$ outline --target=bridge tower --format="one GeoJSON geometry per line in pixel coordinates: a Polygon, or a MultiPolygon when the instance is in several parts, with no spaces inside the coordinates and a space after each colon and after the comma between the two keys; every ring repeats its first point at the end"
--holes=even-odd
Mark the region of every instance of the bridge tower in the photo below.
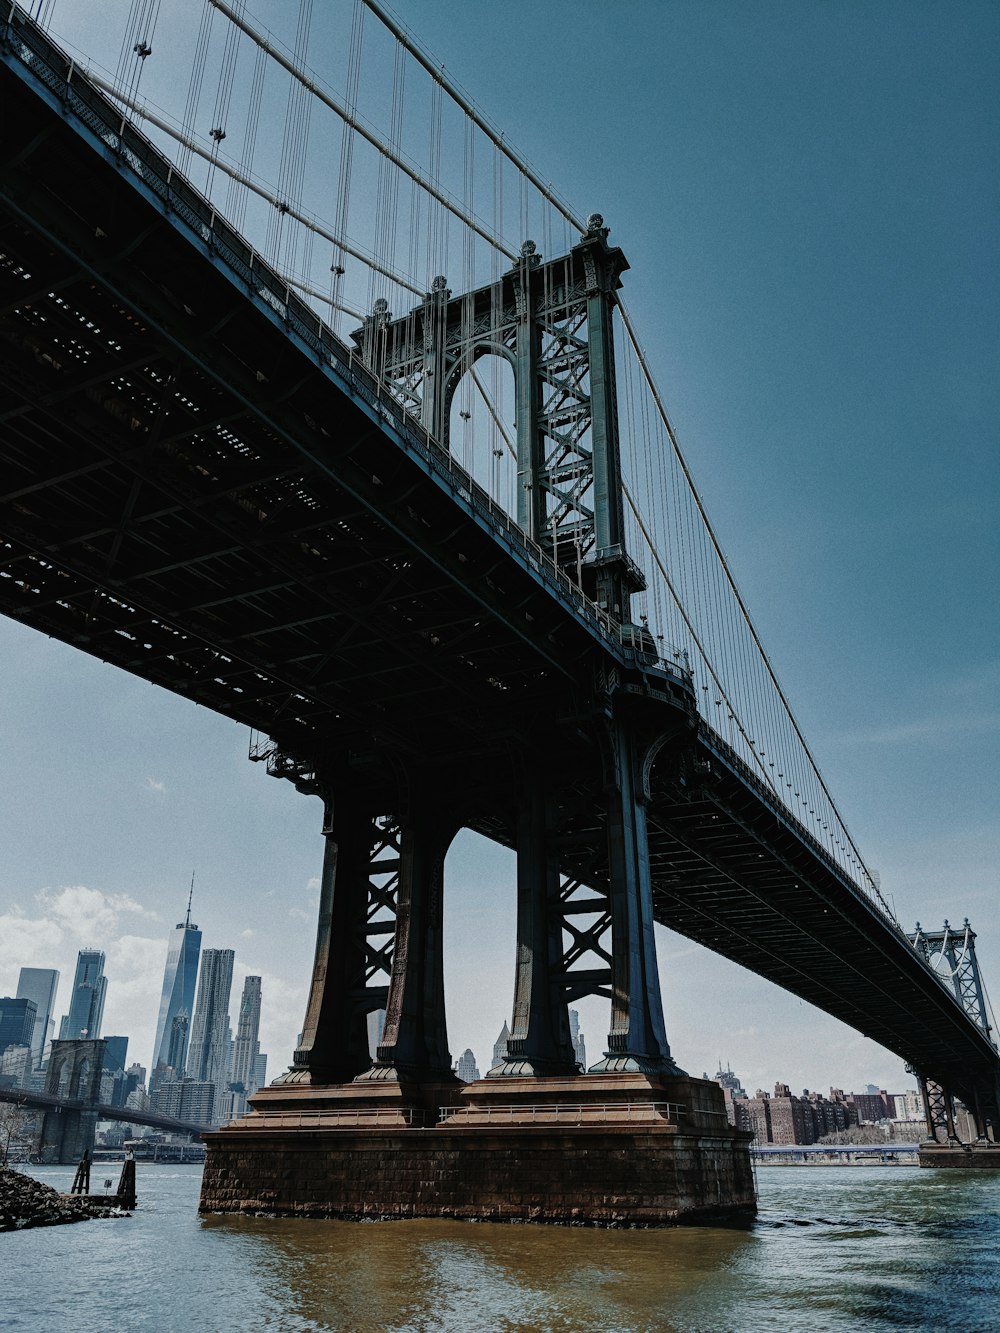
{"type": "Polygon", "coordinates": [[[630,595],[645,588],[644,576],[626,551],[613,333],[614,295],[629,264],[620,248],[608,245],[609,229],[600,213],[589,216],[586,233],[568,255],[544,262],[533,241],[525,240],[516,263],[495,281],[469,293],[453,295],[443,274],[435,279],[421,306],[394,320],[382,298],[353,338],[366,364],[440,443],[449,446],[451,407],[458,384],[483,356],[496,355],[508,362],[514,375],[516,405],[517,525],[620,625],[631,628],[630,595]]]}
{"type": "MultiPolygon", "coordinates": [[[[989,1009],[975,947],[976,935],[967,917],[961,927],[953,927],[946,919],[940,931],[925,931],[919,922],[910,938],[915,950],[953,990],[956,1000],[995,1048],[989,1009]]],[[[928,1144],[958,1146],[960,1142],[956,1126],[953,1090],[923,1071],[915,1070],[925,1112],[928,1144]]],[[[1000,1141],[1000,1082],[994,1074],[992,1087],[974,1083],[971,1103],[967,1107],[975,1126],[977,1148],[1000,1141]]]]}
{"type": "Polygon", "coordinates": [[[46,1111],[43,1121],[39,1152],[42,1163],[78,1163],[86,1151],[93,1151],[98,1115],[96,1108],[100,1101],[100,1085],[105,1043],[103,1039],[53,1040],[46,1076],[44,1093],[63,1098],[77,1105],[60,1107],[46,1111]]]}
{"type": "Polygon", "coordinates": [[[300,752],[275,740],[256,744],[251,756],[323,801],[325,843],[315,961],[302,1038],[290,1071],[253,1097],[250,1121],[212,1138],[202,1207],[221,1207],[235,1168],[245,1196],[293,1206],[311,1189],[300,1146],[289,1150],[280,1187],[264,1158],[289,1116],[309,1110],[319,1127],[391,1130],[436,1125],[435,1142],[449,1162],[433,1191],[413,1182],[427,1177],[426,1136],[397,1149],[395,1186],[371,1204],[364,1174],[367,1148],[332,1163],[323,1208],[333,1212],[413,1210],[476,1216],[503,1208],[494,1155],[502,1150],[511,1175],[533,1179],[534,1203],[509,1204],[511,1215],[609,1217],[607,1198],[635,1191],[625,1181],[645,1172],[659,1203],[641,1215],[659,1221],[683,1211],[740,1211],[754,1205],[746,1137],[728,1127],[718,1086],[688,1078],[673,1061],[666,1033],[656,961],[646,807],[655,773],[678,780],[698,721],[689,672],[660,662],[649,629],[633,623],[631,599],[645,582],[626,550],[612,323],[614,296],[628,263],[596,213],[569,255],[546,262],[527,241],[513,267],[488,286],[455,296],[442,275],[416,309],[395,319],[381,300],[353,338],[363,363],[440,446],[447,448],[452,401],[461,378],[485,355],[500,355],[513,369],[516,406],[516,522],[536,548],[597,605],[614,637],[614,657],[595,651],[557,717],[528,720],[490,754],[464,753],[459,737],[436,758],[399,749],[300,752]],[[478,1082],[464,1087],[453,1073],[446,1028],[443,962],[443,867],[449,844],[465,825],[484,831],[517,851],[517,942],[510,1039],[505,1060],[478,1082]],[[576,1066],[567,1004],[590,992],[610,1000],[611,1022],[603,1058],[588,1072],[576,1066]],[[580,744],[604,772],[601,829],[576,793],[580,744]],[[567,1166],[564,1135],[571,1120],[587,1139],[573,1168],[578,1184],[554,1206],[547,1202],[567,1166]],[[709,1155],[711,1170],[692,1169],[690,1194],[677,1198],[678,1155],[709,1155]],[[373,1061],[369,1054],[366,1016],[383,1007],[387,1016],[373,1061]],[[574,860],[574,848],[596,842],[607,849],[597,871],[574,860]],[[553,1122],[547,1156],[536,1153],[539,1106],[553,1122]],[[652,1152],[622,1138],[623,1124],[643,1120],[642,1140],[652,1152]]]}

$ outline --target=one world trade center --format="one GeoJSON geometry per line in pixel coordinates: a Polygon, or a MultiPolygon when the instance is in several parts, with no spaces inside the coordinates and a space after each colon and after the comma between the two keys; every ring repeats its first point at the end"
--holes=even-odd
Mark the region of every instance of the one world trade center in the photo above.
{"type": "Polygon", "coordinates": [[[185,921],[177,924],[169,944],[154,1047],[152,1069],[165,1064],[173,1066],[179,1078],[182,1074],[186,1059],[190,1022],[194,1004],[196,981],[202,936],[197,926],[191,923],[191,906],[194,879],[193,875],[185,921]]]}

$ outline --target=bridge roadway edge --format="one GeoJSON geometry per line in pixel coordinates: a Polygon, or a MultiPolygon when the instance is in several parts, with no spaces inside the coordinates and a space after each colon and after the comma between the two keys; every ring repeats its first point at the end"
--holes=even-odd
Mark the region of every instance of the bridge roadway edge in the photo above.
{"type": "Polygon", "coordinates": [[[447,1090],[435,1085],[351,1084],[332,1087],[268,1088],[253,1096],[253,1114],[205,1137],[207,1149],[199,1211],[370,1220],[426,1218],[620,1227],[744,1223],[757,1211],[748,1135],[729,1126],[720,1087],[709,1081],[681,1077],[591,1074],[560,1078],[533,1077],[486,1080],[447,1090]],[[452,1105],[437,1106],[443,1093],[452,1105]]]}

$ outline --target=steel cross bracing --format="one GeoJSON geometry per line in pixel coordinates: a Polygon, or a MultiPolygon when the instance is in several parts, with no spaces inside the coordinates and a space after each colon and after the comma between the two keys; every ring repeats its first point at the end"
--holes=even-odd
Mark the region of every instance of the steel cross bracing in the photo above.
{"type": "Polygon", "coordinates": [[[988,1037],[991,1031],[986,997],[975,948],[976,935],[966,917],[962,927],[952,928],[946,920],[942,931],[926,931],[917,923],[916,931],[910,938],[917,952],[933,967],[935,958],[940,958],[947,969],[947,975],[937,969],[943,985],[952,984],[958,1002],[988,1037]]]}
{"type": "Polygon", "coordinates": [[[588,344],[586,339],[587,291],[581,267],[565,259],[543,267],[532,242],[526,242],[521,261],[496,283],[453,299],[443,277],[437,278],[421,309],[395,321],[381,299],[354,339],[371,369],[391,386],[403,407],[446,445],[450,440],[450,405],[460,379],[483,355],[498,354],[516,368],[519,354],[532,362],[527,373],[537,381],[521,423],[521,437],[532,431],[541,437],[540,449],[533,441],[520,451],[519,498],[521,524],[563,566],[575,573],[594,548],[593,455],[587,444],[591,423],[588,344]],[[519,350],[519,329],[530,316],[535,329],[519,350]]]}
{"type": "MultiPolygon", "coordinates": [[[[0,358],[0,609],[21,621],[264,732],[300,766],[332,770],[356,803],[359,830],[381,817],[412,816],[414,793],[428,790],[464,824],[513,847],[519,838],[511,796],[542,755],[550,787],[570,816],[531,836],[563,875],[600,899],[610,886],[607,791],[619,761],[608,749],[608,728],[635,712],[634,735],[671,728],[677,739],[628,780],[642,784],[619,809],[642,815],[655,917],[850,1022],[965,1099],[995,1080],[997,1052],[895,925],[882,915],[710,728],[697,723],[689,678],[663,664],[579,589],[488,497],[137,132],[24,20],[1,26],[0,358]]],[[[545,931],[560,945],[552,974],[592,971],[591,984],[607,987],[601,932],[567,933],[559,923],[586,920],[555,887],[545,931]]],[[[371,840],[357,835],[348,939],[364,942],[371,880],[371,840]]],[[[444,830],[433,830],[432,846],[407,845],[414,881],[433,889],[444,830]]],[[[615,575],[625,621],[629,581],[620,553],[615,575]]],[[[563,1001],[584,978],[559,982],[563,1001]]],[[[395,1041],[409,1041],[401,1012],[395,1041]]]]}

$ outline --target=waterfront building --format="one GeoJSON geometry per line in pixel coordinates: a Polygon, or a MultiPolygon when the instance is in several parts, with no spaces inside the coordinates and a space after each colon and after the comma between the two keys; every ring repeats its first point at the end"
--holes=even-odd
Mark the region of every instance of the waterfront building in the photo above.
{"type": "Polygon", "coordinates": [[[259,1050],[259,1027],[261,1008],[261,978],[257,976],[247,976],[242,992],[233,1057],[232,1083],[242,1088],[247,1093],[253,1078],[253,1065],[259,1050]]]}
{"type": "MultiPolygon", "coordinates": [[[[14,1086],[27,1087],[32,1071],[32,1047],[27,1044],[12,1044],[7,1046],[0,1057],[0,1081],[12,1080],[14,1086]]],[[[0,1142],[0,1150],[4,1146],[0,1142]]]]}
{"type": "Polygon", "coordinates": [[[194,881],[193,876],[185,920],[177,924],[169,943],[153,1052],[152,1068],[162,1064],[178,1069],[184,1069],[187,1053],[188,1027],[184,1032],[184,1047],[177,1060],[177,1050],[171,1051],[175,1018],[182,1013],[189,1019],[194,1010],[196,984],[202,935],[197,925],[191,923],[191,908],[194,881]]]}
{"type": "Polygon", "coordinates": [[[207,949],[202,958],[186,1073],[195,1082],[213,1084],[217,1090],[226,1090],[229,1060],[229,1025],[228,1014],[235,952],[231,949],[207,949]]]}
{"type": "MultiPolygon", "coordinates": [[[[884,1090],[874,1090],[863,1093],[848,1093],[848,1101],[854,1108],[858,1123],[874,1123],[893,1118],[895,1113],[895,1100],[884,1090]]],[[[874,1089],[874,1085],[868,1085],[868,1089],[874,1089]]]]}
{"type": "Polygon", "coordinates": [[[252,1086],[247,1089],[247,1097],[252,1096],[253,1092],[266,1085],[267,1065],[267,1055],[263,1053],[258,1053],[254,1060],[252,1080],[252,1086]]]}
{"type": "MultiPolygon", "coordinates": [[[[728,1063],[724,1071],[720,1060],[718,1069],[713,1079],[724,1089],[728,1089],[734,1097],[746,1097],[747,1095],[739,1079],[733,1072],[728,1063]]],[[[709,1077],[706,1073],[703,1077],[709,1077]]]]}
{"type": "Polygon", "coordinates": [[[134,1079],[134,1086],[145,1088],[146,1082],[147,1072],[146,1068],[136,1062],[127,1067],[126,1074],[134,1079]]]}
{"type": "Polygon", "coordinates": [[[146,1112],[151,1109],[151,1102],[144,1086],[140,1085],[127,1094],[124,1105],[127,1109],[131,1109],[139,1111],[146,1112]]]}
{"type": "MultiPolygon", "coordinates": [[[[757,1123],[750,1125],[748,1112],[741,1117],[736,1105],[736,1101],[743,1102],[749,1099],[739,1079],[734,1073],[729,1065],[723,1070],[720,1059],[718,1069],[713,1080],[721,1086],[726,1105],[727,1117],[730,1124],[739,1128],[752,1128],[756,1133],[757,1123]]],[[[705,1071],[702,1078],[709,1080],[710,1076],[705,1071]]],[[[765,1122],[767,1114],[761,1113],[765,1122]]]]}
{"type": "Polygon", "coordinates": [[[456,1070],[458,1077],[465,1082],[477,1081],[480,1077],[480,1072],[476,1064],[475,1058],[471,1049],[467,1048],[458,1059],[456,1070]]]}
{"type": "Polygon", "coordinates": [[[902,1121],[921,1122],[925,1119],[920,1095],[917,1090],[911,1089],[902,1094],[897,1094],[893,1097],[895,1112],[894,1119],[902,1121]]]}
{"type": "Polygon", "coordinates": [[[172,1067],[160,1064],[153,1069],[149,1078],[148,1091],[151,1101],[155,1103],[156,1096],[159,1089],[163,1084],[174,1081],[176,1078],[183,1077],[183,1070],[179,1073],[172,1067]]]}
{"type": "Polygon", "coordinates": [[[216,1085],[210,1081],[202,1081],[186,1078],[161,1084],[152,1100],[153,1107],[158,1113],[179,1119],[208,1125],[215,1123],[216,1085]]]}
{"type": "Polygon", "coordinates": [[[21,967],[15,998],[32,1000],[36,1006],[35,1029],[30,1043],[35,1069],[40,1066],[44,1057],[45,1047],[50,1038],[50,1030],[54,1030],[54,1015],[56,994],[60,973],[54,969],[21,967]]]}
{"type": "Polygon", "coordinates": [[[61,1019],[59,1040],[99,1039],[106,996],[107,980],[104,975],[105,955],[102,950],[84,949],[79,952],[68,1013],[61,1019]]]}
{"type": "Polygon", "coordinates": [[[505,1020],[493,1048],[493,1058],[491,1068],[501,1064],[507,1057],[507,1049],[510,1033],[506,1020],[505,1020]]]}
{"type": "Polygon", "coordinates": [[[856,1122],[856,1115],[848,1097],[840,1089],[831,1089],[829,1098],[805,1089],[800,1098],[792,1094],[787,1084],[776,1083],[773,1095],[757,1090],[753,1098],[735,1095],[732,1089],[724,1089],[731,1121],[737,1128],[752,1132],[759,1143],[802,1145],[814,1143],[825,1135],[843,1131],[856,1122]]]}
{"type": "Polygon", "coordinates": [[[35,1029],[37,1010],[35,1003],[29,999],[7,996],[0,998],[0,1056],[10,1046],[26,1046],[30,1049],[35,1029]]]}
{"type": "Polygon", "coordinates": [[[245,1090],[241,1084],[230,1083],[216,1099],[214,1114],[214,1120],[220,1125],[225,1125],[243,1116],[247,1110],[247,1102],[245,1090]]]}

